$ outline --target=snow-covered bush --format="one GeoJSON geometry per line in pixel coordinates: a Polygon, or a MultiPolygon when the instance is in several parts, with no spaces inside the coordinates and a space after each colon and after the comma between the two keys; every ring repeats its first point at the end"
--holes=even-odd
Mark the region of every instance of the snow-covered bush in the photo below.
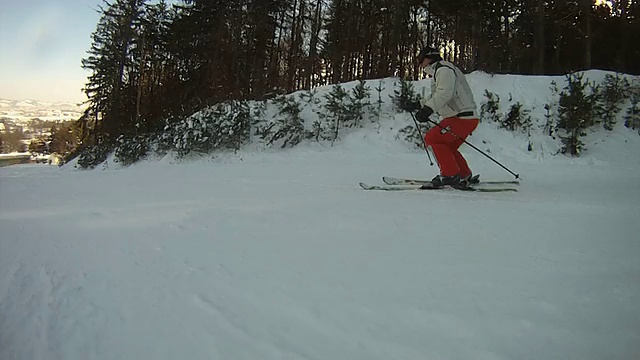
{"type": "Polygon", "coordinates": [[[599,93],[599,114],[602,119],[604,128],[607,130],[612,131],[616,123],[617,116],[621,109],[623,101],[627,99],[630,90],[630,86],[627,80],[621,77],[617,74],[614,76],[607,73],[605,80],[599,93]]]}
{"type": "Polygon", "coordinates": [[[420,148],[424,149],[424,139],[423,137],[430,128],[428,124],[419,124],[420,128],[419,132],[415,125],[408,125],[398,131],[397,138],[401,138],[405,142],[412,144],[416,146],[416,148],[420,148]]]}
{"type": "Polygon", "coordinates": [[[140,135],[132,137],[127,137],[122,135],[116,140],[115,157],[116,161],[126,166],[130,165],[138,161],[146,155],[148,150],[148,141],[147,137],[140,135]]]}
{"type": "Polygon", "coordinates": [[[500,122],[499,106],[500,100],[499,96],[485,89],[484,96],[488,99],[483,103],[481,104],[480,121],[500,122]]]}
{"type": "Polygon", "coordinates": [[[412,83],[408,82],[401,78],[400,81],[400,89],[394,90],[394,95],[390,95],[394,106],[396,110],[400,112],[407,110],[410,103],[414,102],[419,100],[412,83]]]}
{"type": "Polygon", "coordinates": [[[238,149],[250,140],[251,112],[246,102],[230,101],[207,108],[179,122],[167,124],[161,141],[169,145],[172,149],[176,150],[179,156],[183,156],[193,151],[197,152],[206,153],[219,149],[238,149]]]}
{"type": "Polygon", "coordinates": [[[375,106],[371,107],[372,122],[373,122],[377,123],[379,127],[380,125],[380,118],[382,111],[382,107],[384,103],[382,96],[383,91],[385,90],[384,83],[381,79],[378,86],[374,88],[377,94],[377,98],[375,102],[375,106]]]}
{"type": "Polygon", "coordinates": [[[573,156],[578,156],[582,150],[584,145],[580,138],[586,135],[585,130],[594,123],[592,108],[593,104],[587,92],[587,82],[583,81],[583,74],[573,73],[566,76],[567,83],[563,90],[559,93],[558,118],[558,134],[562,140],[563,146],[561,150],[563,154],[569,154],[573,156]]]}
{"type": "Polygon", "coordinates": [[[80,168],[85,169],[92,169],[106,160],[113,149],[111,145],[105,141],[98,141],[97,145],[93,145],[86,148],[80,153],[77,163],[80,168]]]}
{"type": "Polygon", "coordinates": [[[508,130],[513,131],[521,131],[527,135],[528,139],[528,147],[529,151],[532,151],[531,134],[532,124],[532,120],[530,114],[530,110],[523,108],[523,105],[519,102],[514,103],[516,104],[512,104],[508,112],[505,116],[501,123],[501,127],[508,130]]]}
{"type": "Polygon", "coordinates": [[[532,120],[530,114],[530,110],[523,108],[522,104],[518,102],[514,103],[516,104],[512,104],[508,112],[502,120],[501,123],[501,127],[508,130],[512,131],[521,130],[525,132],[525,133],[529,133],[532,125],[532,120]]]}
{"type": "Polygon", "coordinates": [[[317,94],[317,89],[311,89],[313,90],[305,91],[301,92],[299,96],[301,100],[305,102],[309,105],[317,105],[320,103],[320,99],[318,99],[317,94]]]}
{"type": "Polygon", "coordinates": [[[317,122],[313,124],[313,129],[309,137],[317,139],[329,140],[333,142],[338,139],[340,129],[347,128],[362,127],[365,116],[372,107],[370,100],[371,95],[369,86],[368,88],[365,82],[361,80],[349,93],[339,84],[333,86],[331,91],[324,96],[326,101],[319,115],[321,122],[317,122]]]}
{"type": "Polygon", "coordinates": [[[317,130],[319,134],[318,138],[334,142],[338,139],[339,131],[349,119],[351,112],[349,95],[340,84],[338,84],[333,86],[331,92],[325,95],[326,102],[323,107],[324,111],[319,114],[319,116],[322,121],[322,126],[317,128],[313,131],[317,130]]]}
{"type": "Polygon", "coordinates": [[[274,104],[277,106],[278,110],[277,116],[275,120],[259,126],[256,131],[257,135],[261,137],[267,144],[272,145],[278,144],[282,148],[295,146],[305,138],[304,122],[300,115],[301,111],[300,104],[292,97],[280,96],[274,100],[274,104]]]}
{"type": "Polygon", "coordinates": [[[625,126],[634,130],[638,128],[638,133],[640,136],[640,89],[636,89],[631,96],[631,104],[629,108],[628,108],[624,117],[625,121],[625,126]]]}
{"type": "Polygon", "coordinates": [[[371,92],[365,81],[360,80],[356,86],[352,90],[350,96],[349,117],[346,122],[345,126],[350,127],[361,127],[366,114],[371,110],[372,106],[370,99],[371,97],[371,92]]]}

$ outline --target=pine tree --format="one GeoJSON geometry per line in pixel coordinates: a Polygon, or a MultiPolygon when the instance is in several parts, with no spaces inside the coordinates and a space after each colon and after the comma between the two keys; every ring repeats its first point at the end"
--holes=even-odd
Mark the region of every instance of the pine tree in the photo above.
{"type": "Polygon", "coordinates": [[[567,153],[573,156],[578,156],[582,150],[584,145],[580,138],[586,135],[585,131],[593,122],[591,111],[591,103],[588,99],[586,91],[587,84],[583,80],[583,74],[572,73],[566,76],[567,84],[560,94],[558,112],[558,126],[563,132],[560,136],[563,144],[562,153],[567,153]]]}
{"type": "Polygon", "coordinates": [[[485,89],[484,95],[487,99],[481,106],[481,111],[480,118],[485,121],[500,122],[499,107],[500,102],[500,98],[498,95],[491,92],[485,89]]]}
{"type": "Polygon", "coordinates": [[[275,99],[274,102],[278,108],[278,113],[276,119],[263,126],[258,127],[257,134],[270,145],[279,144],[281,148],[292,147],[300,143],[305,138],[304,127],[304,123],[300,115],[301,111],[300,104],[292,97],[282,96],[275,99]]]}
{"type": "Polygon", "coordinates": [[[72,149],[76,147],[76,139],[73,132],[73,124],[67,124],[57,125],[59,126],[53,126],[50,131],[49,142],[48,148],[51,153],[57,153],[64,156],[69,153],[72,149]]]}
{"type": "Polygon", "coordinates": [[[172,112],[170,87],[164,84],[171,84],[172,64],[172,57],[169,50],[169,41],[170,27],[176,15],[175,10],[168,5],[165,0],[161,0],[157,4],[146,5],[142,14],[138,36],[134,39],[131,53],[135,69],[132,73],[132,89],[135,89],[135,114],[134,125],[136,134],[143,134],[155,132],[162,129],[165,120],[172,112]]]}
{"type": "Polygon", "coordinates": [[[394,89],[394,95],[391,96],[393,104],[398,111],[406,111],[409,107],[410,104],[419,100],[418,95],[416,94],[412,83],[400,78],[400,89],[394,89]]]}
{"type": "MultiPolygon", "coordinates": [[[[42,138],[38,137],[40,138],[35,138],[30,142],[28,147],[28,151],[33,154],[50,154],[49,147],[46,140],[42,138]]],[[[1,143],[0,146],[1,148],[1,143]]]]}
{"type": "Polygon", "coordinates": [[[128,166],[138,161],[147,154],[149,146],[149,139],[143,135],[138,135],[130,138],[122,134],[116,141],[116,145],[114,153],[115,157],[115,161],[120,163],[125,166],[128,166]]]}
{"type": "Polygon", "coordinates": [[[92,35],[93,41],[88,58],[82,59],[82,68],[91,71],[85,90],[91,111],[100,117],[99,130],[108,140],[113,141],[121,134],[126,132],[132,128],[135,115],[130,106],[129,95],[131,75],[136,69],[131,57],[131,53],[136,37],[137,27],[142,16],[144,0],[118,0],[112,5],[105,1],[106,8],[100,7],[101,17],[96,30],[92,35]]]}
{"type": "Polygon", "coordinates": [[[532,121],[530,115],[530,110],[524,109],[522,103],[516,102],[518,103],[512,104],[508,112],[504,118],[501,122],[501,127],[511,131],[522,130],[526,133],[528,133],[532,125],[532,121]]]}
{"type": "Polygon", "coordinates": [[[344,127],[346,122],[349,120],[350,116],[349,95],[340,84],[337,84],[332,87],[332,91],[325,95],[326,100],[326,104],[324,105],[325,113],[320,114],[320,118],[325,121],[326,128],[330,131],[331,135],[327,135],[325,138],[333,142],[335,142],[338,138],[340,128],[344,127]]]}
{"type": "Polygon", "coordinates": [[[351,127],[361,127],[364,118],[367,111],[371,108],[371,104],[370,100],[371,96],[370,89],[363,80],[359,80],[357,85],[352,90],[350,97],[350,101],[349,112],[346,126],[351,127]]]}
{"type": "Polygon", "coordinates": [[[0,135],[0,142],[2,147],[0,152],[4,153],[19,152],[24,152],[27,150],[27,146],[21,142],[25,138],[22,127],[18,126],[9,127],[5,121],[5,132],[0,135]]]}
{"type": "Polygon", "coordinates": [[[209,153],[218,150],[237,150],[250,141],[250,132],[253,121],[251,112],[246,102],[233,100],[212,106],[194,114],[183,120],[168,123],[163,134],[159,140],[162,148],[175,150],[179,156],[184,156],[192,152],[209,153]]]}
{"type": "Polygon", "coordinates": [[[376,106],[372,106],[372,118],[376,120],[374,120],[378,125],[378,129],[379,131],[381,125],[380,118],[380,117],[382,113],[382,104],[383,106],[384,102],[382,99],[382,92],[385,90],[384,85],[382,80],[380,80],[378,86],[374,88],[377,94],[375,105],[376,106]]]}
{"type": "Polygon", "coordinates": [[[601,94],[603,124],[606,130],[612,131],[616,123],[617,116],[621,109],[622,102],[627,98],[626,94],[630,92],[629,83],[623,78],[621,78],[617,73],[615,76],[609,75],[606,75],[601,94]]]}
{"type": "Polygon", "coordinates": [[[633,130],[638,129],[638,133],[640,136],[640,91],[637,90],[632,93],[631,98],[631,103],[629,108],[628,108],[624,117],[625,121],[625,127],[633,129],[633,130]]]}

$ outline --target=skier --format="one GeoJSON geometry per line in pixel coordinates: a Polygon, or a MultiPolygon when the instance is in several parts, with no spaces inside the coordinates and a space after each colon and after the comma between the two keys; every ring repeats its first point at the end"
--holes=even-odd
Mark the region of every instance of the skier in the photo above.
{"type": "Polygon", "coordinates": [[[459,68],[450,62],[443,60],[438,49],[426,46],[419,54],[417,59],[421,68],[425,68],[429,76],[433,77],[430,96],[423,98],[419,101],[409,103],[407,110],[415,113],[416,120],[422,123],[430,121],[429,117],[435,112],[444,118],[440,123],[429,130],[425,135],[425,144],[432,147],[440,169],[440,174],[432,179],[432,187],[441,187],[447,185],[461,189],[468,188],[470,183],[477,183],[478,179],[472,177],[472,173],[465,159],[458,150],[465,140],[478,126],[479,120],[473,95],[464,75],[459,68]]]}

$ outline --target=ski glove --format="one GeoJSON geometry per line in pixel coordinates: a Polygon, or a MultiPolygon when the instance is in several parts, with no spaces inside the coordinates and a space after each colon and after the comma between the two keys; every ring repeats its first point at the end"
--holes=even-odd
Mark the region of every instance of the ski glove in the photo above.
{"type": "Polygon", "coordinates": [[[415,116],[417,121],[421,123],[424,123],[429,121],[429,117],[434,113],[433,109],[428,106],[426,106],[419,109],[415,116]]]}
{"type": "Polygon", "coordinates": [[[408,100],[405,106],[404,110],[408,112],[414,112],[419,111],[422,107],[421,103],[418,101],[414,101],[408,100]]]}

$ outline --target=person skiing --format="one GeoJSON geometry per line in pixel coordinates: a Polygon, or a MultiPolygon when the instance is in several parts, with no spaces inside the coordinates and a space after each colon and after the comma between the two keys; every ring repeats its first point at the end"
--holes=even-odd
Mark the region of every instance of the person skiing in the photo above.
{"type": "Polygon", "coordinates": [[[425,68],[429,76],[433,78],[431,85],[431,95],[423,98],[419,101],[410,102],[406,111],[415,112],[416,121],[423,123],[430,121],[429,117],[434,113],[444,117],[442,121],[427,132],[424,138],[426,146],[431,146],[437,160],[441,173],[431,180],[433,187],[439,188],[447,185],[460,189],[468,188],[470,183],[478,182],[477,178],[472,178],[472,172],[463,156],[458,150],[468,136],[475,130],[479,123],[474,97],[464,75],[460,69],[450,62],[443,60],[438,49],[427,46],[421,50],[417,58],[420,68],[425,68]]]}

